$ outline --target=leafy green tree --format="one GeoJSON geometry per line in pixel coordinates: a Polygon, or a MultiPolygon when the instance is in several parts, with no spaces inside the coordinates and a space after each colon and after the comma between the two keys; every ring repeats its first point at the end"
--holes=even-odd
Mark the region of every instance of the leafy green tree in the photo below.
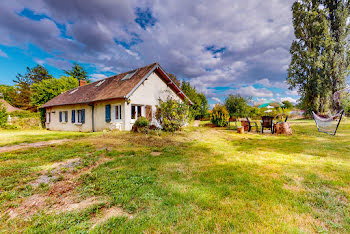
{"type": "Polygon", "coordinates": [[[188,122],[190,113],[189,108],[187,104],[182,102],[179,102],[169,97],[164,102],[163,100],[159,100],[159,104],[157,107],[156,113],[155,115],[157,120],[160,124],[161,125],[163,130],[165,131],[172,132],[179,130],[188,122]]]}
{"type": "MultiPolygon", "coordinates": [[[[326,70],[326,77],[328,78],[332,92],[333,94],[343,89],[346,85],[346,80],[350,72],[350,47],[349,38],[350,24],[346,22],[350,16],[350,0],[323,0],[322,2],[328,11],[327,18],[330,23],[330,29],[331,37],[332,41],[331,46],[328,52],[328,58],[326,70]]],[[[334,110],[341,110],[341,105],[340,100],[333,99],[330,95],[330,102],[332,105],[334,110]]]]}
{"type": "Polygon", "coordinates": [[[172,79],[173,82],[179,87],[181,87],[181,81],[177,79],[177,78],[174,74],[168,73],[169,78],[172,79]]]}
{"type": "Polygon", "coordinates": [[[186,95],[193,103],[193,104],[190,108],[191,116],[196,119],[202,118],[206,116],[208,112],[208,105],[207,100],[204,94],[197,92],[196,88],[191,86],[189,82],[183,81],[181,85],[181,88],[186,95]]]}
{"type": "Polygon", "coordinates": [[[293,108],[294,107],[292,103],[290,101],[286,100],[282,102],[283,106],[283,109],[289,109],[289,110],[293,108]]]}
{"type": "Polygon", "coordinates": [[[349,26],[346,22],[349,16],[349,0],[301,0],[295,2],[292,6],[294,31],[296,39],[293,42],[290,50],[292,58],[288,71],[288,82],[291,88],[297,88],[301,97],[301,106],[305,111],[305,115],[310,115],[311,111],[324,112],[331,107],[338,109],[339,103],[332,102],[332,95],[344,86],[346,78],[349,74],[349,26]]]}
{"type": "Polygon", "coordinates": [[[59,79],[55,79],[55,78],[44,80],[38,83],[33,84],[31,88],[32,95],[31,98],[31,102],[34,106],[38,107],[67,90],[72,89],[76,87],[78,87],[79,83],[78,80],[72,77],[67,77],[63,76],[59,79]]]}
{"type": "Polygon", "coordinates": [[[10,94],[11,104],[17,107],[27,110],[35,110],[35,109],[31,103],[31,87],[32,85],[44,80],[51,79],[52,79],[52,77],[48,72],[46,68],[40,65],[35,66],[37,67],[31,68],[27,67],[27,71],[25,75],[19,74],[16,76],[16,80],[12,80],[15,84],[15,92],[11,92],[10,94]]]}
{"type": "Polygon", "coordinates": [[[4,127],[6,125],[7,121],[8,114],[7,113],[5,107],[2,106],[2,103],[0,103],[0,127],[4,127]]]}
{"type": "Polygon", "coordinates": [[[248,103],[250,100],[249,98],[245,98],[239,95],[229,95],[225,100],[225,106],[228,111],[230,115],[230,117],[246,117],[249,113],[249,107],[248,103]]]}
{"type": "Polygon", "coordinates": [[[85,80],[89,83],[91,81],[89,81],[87,72],[84,67],[83,67],[77,63],[74,63],[71,70],[64,70],[65,74],[66,74],[75,78],[78,80],[85,80]]]}
{"type": "Polygon", "coordinates": [[[12,105],[12,100],[11,96],[13,96],[14,91],[15,93],[15,88],[13,86],[5,85],[0,85],[0,99],[2,98],[12,105]]]}
{"type": "Polygon", "coordinates": [[[227,126],[228,122],[230,116],[229,113],[226,108],[225,105],[216,104],[214,108],[213,109],[210,120],[211,120],[212,123],[219,127],[227,126]]]}

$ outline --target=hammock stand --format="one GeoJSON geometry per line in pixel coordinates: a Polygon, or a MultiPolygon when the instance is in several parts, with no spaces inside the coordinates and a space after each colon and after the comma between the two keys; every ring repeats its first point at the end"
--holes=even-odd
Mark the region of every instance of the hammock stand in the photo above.
{"type": "Polygon", "coordinates": [[[324,133],[335,136],[336,133],[345,111],[343,110],[342,109],[339,113],[333,116],[331,116],[327,118],[322,117],[318,115],[312,111],[313,116],[317,127],[318,131],[324,133]],[[321,129],[324,128],[332,126],[333,121],[337,121],[336,120],[339,116],[339,119],[333,132],[328,132],[321,129]]]}

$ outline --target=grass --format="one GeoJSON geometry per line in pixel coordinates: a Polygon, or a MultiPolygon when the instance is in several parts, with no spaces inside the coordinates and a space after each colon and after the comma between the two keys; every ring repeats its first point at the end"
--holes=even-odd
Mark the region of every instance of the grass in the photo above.
{"type": "Polygon", "coordinates": [[[338,134],[334,137],[318,133],[312,121],[292,121],[294,134],[290,136],[276,136],[269,134],[248,134],[240,135],[224,128],[190,127],[181,132],[173,134],[148,135],[125,132],[113,132],[102,135],[76,139],[66,145],[27,150],[22,152],[0,154],[0,210],[6,210],[10,207],[19,206],[24,198],[37,193],[42,193],[49,188],[33,189],[28,183],[38,177],[37,172],[55,162],[77,157],[84,157],[95,152],[103,152],[110,160],[94,169],[89,173],[75,179],[80,183],[74,190],[82,197],[106,197],[106,202],[81,210],[62,213],[52,213],[45,209],[28,219],[9,219],[5,216],[0,217],[0,227],[2,231],[43,233],[62,232],[114,232],[118,233],[151,232],[277,232],[301,233],[306,232],[350,232],[350,211],[349,207],[350,189],[350,122],[345,122],[340,126],[338,134]],[[95,217],[110,206],[118,206],[134,217],[115,216],[91,230],[95,217]],[[158,151],[161,155],[153,155],[158,151]]]}
{"type": "Polygon", "coordinates": [[[31,143],[35,142],[62,139],[68,138],[69,139],[74,139],[88,136],[93,135],[97,135],[101,133],[93,133],[71,132],[52,131],[44,130],[0,130],[0,147],[10,145],[16,145],[22,143],[31,143]]]}

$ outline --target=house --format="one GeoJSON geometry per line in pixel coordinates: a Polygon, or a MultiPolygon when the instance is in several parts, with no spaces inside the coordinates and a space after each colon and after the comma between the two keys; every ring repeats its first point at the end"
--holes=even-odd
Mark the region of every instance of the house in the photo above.
{"type": "Polygon", "coordinates": [[[169,78],[167,74],[157,62],[150,65],[88,84],[81,80],[78,87],[67,91],[54,98],[42,106],[46,111],[46,128],[50,130],[75,131],[87,132],[94,131],[101,131],[107,129],[131,130],[132,126],[138,117],[143,116],[147,118],[152,124],[157,124],[155,117],[156,105],[158,105],[160,99],[165,100],[170,97],[179,101],[185,101],[192,104],[180,88],[169,78]]]}

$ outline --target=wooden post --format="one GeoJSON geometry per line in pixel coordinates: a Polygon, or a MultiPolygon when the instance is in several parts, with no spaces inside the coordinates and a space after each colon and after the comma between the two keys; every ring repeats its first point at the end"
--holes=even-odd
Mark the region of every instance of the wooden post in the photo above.
{"type": "Polygon", "coordinates": [[[241,127],[237,127],[237,133],[242,134],[244,134],[244,127],[240,126],[241,127]]]}

